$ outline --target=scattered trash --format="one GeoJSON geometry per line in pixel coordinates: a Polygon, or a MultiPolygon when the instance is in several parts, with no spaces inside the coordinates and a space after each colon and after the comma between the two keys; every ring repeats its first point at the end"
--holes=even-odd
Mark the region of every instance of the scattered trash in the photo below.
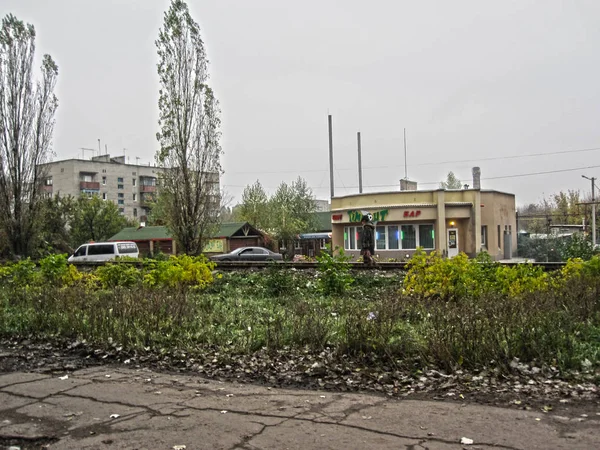
{"type": "Polygon", "coordinates": [[[187,448],[186,445],[176,445],[172,447],[173,449],[174,450],[185,450],[187,448]]]}
{"type": "Polygon", "coordinates": [[[65,376],[59,377],[59,380],[67,380],[69,378],[68,375],[63,375],[65,376]]]}
{"type": "Polygon", "coordinates": [[[536,421],[541,421],[541,418],[535,418],[536,421]]]}
{"type": "Polygon", "coordinates": [[[21,450],[21,447],[15,446],[12,446],[8,447],[8,450],[21,450]]]}
{"type": "Polygon", "coordinates": [[[222,414],[226,414],[227,412],[227,410],[221,410],[220,413],[222,414]]]}
{"type": "Polygon", "coordinates": [[[107,378],[111,378],[111,375],[110,374],[106,374],[105,377],[107,378]]]}
{"type": "Polygon", "coordinates": [[[233,394],[226,394],[226,397],[231,398],[229,397],[233,397],[233,394]]]}
{"type": "Polygon", "coordinates": [[[466,437],[462,437],[460,441],[461,444],[466,445],[472,445],[474,443],[473,439],[471,439],[466,437]]]}
{"type": "Polygon", "coordinates": [[[362,419],[367,420],[373,419],[372,418],[372,416],[362,416],[362,419]]]}
{"type": "Polygon", "coordinates": [[[131,359],[126,359],[124,362],[124,364],[129,364],[131,361],[131,359]]]}
{"type": "Polygon", "coordinates": [[[326,398],[326,396],[325,395],[321,395],[320,398],[326,398]]]}
{"type": "Polygon", "coordinates": [[[118,414],[111,414],[110,417],[112,419],[116,419],[120,417],[120,415],[118,414]]]}
{"type": "Polygon", "coordinates": [[[160,391],[155,391],[154,393],[155,395],[159,395],[163,393],[160,391]]]}

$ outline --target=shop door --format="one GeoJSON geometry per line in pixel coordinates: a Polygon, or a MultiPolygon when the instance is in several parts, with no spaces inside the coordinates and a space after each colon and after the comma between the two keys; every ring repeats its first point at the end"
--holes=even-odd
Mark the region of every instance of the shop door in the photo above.
{"type": "Polygon", "coordinates": [[[452,257],[457,256],[459,252],[458,233],[458,228],[448,228],[447,231],[447,237],[448,257],[452,257]]]}

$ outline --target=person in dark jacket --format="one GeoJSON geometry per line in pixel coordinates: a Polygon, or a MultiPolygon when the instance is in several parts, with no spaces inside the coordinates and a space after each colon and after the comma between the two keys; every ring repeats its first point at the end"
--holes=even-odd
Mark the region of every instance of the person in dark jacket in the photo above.
{"type": "Polygon", "coordinates": [[[363,215],[361,222],[363,229],[361,237],[361,254],[363,257],[363,263],[367,265],[373,265],[374,261],[373,257],[375,249],[375,228],[373,224],[369,219],[368,215],[363,215]]]}

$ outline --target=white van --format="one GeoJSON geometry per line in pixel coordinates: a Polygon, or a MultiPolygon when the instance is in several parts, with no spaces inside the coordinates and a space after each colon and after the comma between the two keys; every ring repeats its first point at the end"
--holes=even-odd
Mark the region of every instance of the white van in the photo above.
{"type": "Polygon", "coordinates": [[[68,259],[69,262],[86,262],[90,261],[95,262],[112,260],[121,257],[127,257],[138,258],[139,254],[139,250],[135,242],[127,241],[123,241],[121,242],[106,242],[90,243],[81,245],[68,259]]]}

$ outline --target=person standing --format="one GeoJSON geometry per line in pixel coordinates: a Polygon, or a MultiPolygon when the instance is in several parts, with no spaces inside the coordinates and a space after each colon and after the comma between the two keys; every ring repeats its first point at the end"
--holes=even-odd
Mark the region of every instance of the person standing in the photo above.
{"type": "Polygon", "coordinates": [[[375,249],[375,228],[373,224],[369,219],[368,215],[363,215],[361,222],[363,229],[361,237],[361,254],[363,257],[363,263],[366,265],[374,265],[374,261],[373,257],[375,249]]]}

